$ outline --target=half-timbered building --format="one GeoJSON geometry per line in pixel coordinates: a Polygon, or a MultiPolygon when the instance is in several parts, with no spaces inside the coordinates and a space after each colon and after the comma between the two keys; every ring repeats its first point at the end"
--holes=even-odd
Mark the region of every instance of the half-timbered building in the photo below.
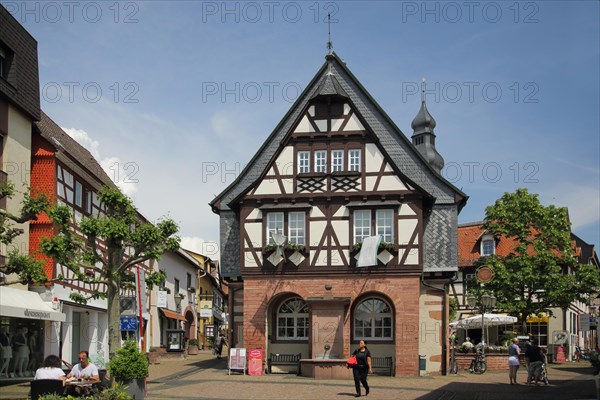
{"type": "Polygon", "coordinates": [[[444,369],[445,324],[447,320],[447,283],[457,269],[457,215],[468,198],[440,175],[444,161],[435,148],[435,123],[424,102],[412,124],[412,141],[405,136],[335,53],[330,53],[313,79],[235,181],[211,202],[212,211],[220,215],[221,237],[221,274],[229,282],[230,342],[234,347],[261,348],[266,353],[302,353],[302,374],[318,377],[341,366],[360,339],[364,339],[375,357],[393,357],[395,375],[419,375],[419,366],[434,374],[444,369]],[[370,266],[358,263],[364,239],[379,235],[381,240],[370,266]],[[277,240],[277,234],[285,235],[285,241],[277,240]]]}

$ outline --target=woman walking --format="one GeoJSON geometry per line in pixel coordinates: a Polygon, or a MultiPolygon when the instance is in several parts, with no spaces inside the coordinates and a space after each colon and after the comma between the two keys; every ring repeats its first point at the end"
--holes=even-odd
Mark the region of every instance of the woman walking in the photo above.
{"type": "Polygon", "coordinates": [[[509,367],[509,377],[511,385],[517,384],[517,372],[519,368],[520,364],[519,357],[520,353],[520,349],[518,345],[518,339],[513,337],[512,342],[508,349],[509,355],[508,361],[509,367]]]}
{"type": "Polygon", "coordinates": [[[359,348],[354,351],[353,354],[356,358],[357,364],[353,366],[353,375],[355,384],[356,392],[356,397],[361,397],[361,382],[365,390],[365,395],[368,396],[369,392],[369,387],[367,381],[367,375],[372,372],[372,363],[370,351],[367,348],[364,340],[360,340],[359,344],[359,348]]]}

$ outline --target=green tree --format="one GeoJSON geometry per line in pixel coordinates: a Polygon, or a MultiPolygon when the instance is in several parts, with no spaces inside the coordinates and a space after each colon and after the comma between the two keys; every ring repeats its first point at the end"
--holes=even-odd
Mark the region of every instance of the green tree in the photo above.
{"type": "MultiPolygon", "coordinates": [[[[28,191],[23,194],[23,199],[21,203],[21,207],[16,214],[4,209],[0,209],[0,242],[9,248],[8,256],[3,264],[0,265],[0,272],[6,275],[1,284],[6,285],[17,283],[27,284],[31,282],[42,283],[46,280],[46,276],[43,270],[43,262],[36,260],[32,254],[24,254],[17,248],[11,246],[15,238],[23,233],[23,229],[14,226],[17,224],[22,224],[37,219],[38,214],[47,210],[50,204],[46,194],[40,194],[36,195],[28,191]]],[[[11,182],[5,182],[0,184],[0,199],[11,199],[16,193],[14,186],[11,182]]]]}
{"type": "MultiPolygon", "coordinates": [[[[155,224],[145,222],[138,214],[131,200],[116,188],[103,187],[98,193],[102,211],[98,216],[93,215],[81,218],[77,225],[83,237],[74,233],[73,226],[74,222],[71,208],[64,206],[56,206],[48,212],[58,228],[58,232],[52,237],[43,239],[41,245],[43,252],[74,273],[74,280],[89,284],[103,283],[107,291],[86,296],[78,292],[72,292],[70,296],[75,302],[84,303],[89,299],[105,298],[107,300],[109,357],[113,358],[121,342],[120,325],[120,291],[135,288],[135,279],[133,267],[149,260],[158,260],[164,252],[177,250],[180,243],[177,224],[171,219],[163,219],[155,224]],[[100,240],[104,245],[104,250],[98,247],[100,240]]],[[[149,289],[164,280],[164,274],[155,271],[146,275],[146,284],[149,289]]],[[[55,279],[64,281],[66,277],[58,275],[55,279]]]]}
{"type": "Polygon", "coordinates": [[[525,189],[517,189],[515,193],[506,193],[491,206],[487,207],[483,229],[497,238],[514,241],[514,248],[507,256],[501,257],[493,255],[479,261],[481,265],[486,264],[494,270],[493,281],[472,289],[475,294],[483,290],[492,291],[497,298],[497,308],[507,311],[511,315],[517,316],[522,326],[522,332],[526,333],[526,318],[530,315],[544,312],[552,315],[551,307],[567,308],[571,302],[578,300],[589,304],[591,294],[597,294],[600,287],[600,273],[596,267],[586,264],[579,264],[572,246],[570,231],[571,226],[566,208],[560,208],[553,205],[545,206],[540,203],[537,194],[531,194],[525,189]]]}

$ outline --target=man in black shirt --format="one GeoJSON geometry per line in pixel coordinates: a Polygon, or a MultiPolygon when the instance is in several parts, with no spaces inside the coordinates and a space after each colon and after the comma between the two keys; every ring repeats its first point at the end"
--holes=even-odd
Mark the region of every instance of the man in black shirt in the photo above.
{"type": "Polygon", "coordinates": [[[533,377],[535,377],[535,382],[538,386],[541,377],[542,369],[542,365],[544,361],[544,357],[542,353],[541,348],[532,343],[526,343],[525,358],[529,361],[528,372],[527,384],[530,384],[533,377]]]}

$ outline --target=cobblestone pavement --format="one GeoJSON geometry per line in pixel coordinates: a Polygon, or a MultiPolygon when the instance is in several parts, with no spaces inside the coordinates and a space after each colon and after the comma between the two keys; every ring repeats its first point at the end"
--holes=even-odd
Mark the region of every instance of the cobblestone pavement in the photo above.
{"type": "MultiPolygon", "coordinates": [[[[159,364],[151,365],[147,388],[147,399],[275,399],[280,400],[311,399],[349,399],[354,397],[354,385],[352,380],[319,380],[283,374],[248,376],[238,372],[228,375],[226,359],[217,360],[208,351],[179,360],[164,360],[159,364]]],[[[508,385],[508,372],[488,372],[482,375],[472,375],[465,371],[453,376],[398,378],[370,376],[368,381],[371,389],[368,399],[431,400],[570,400],[595,399],[595,384],[588,363],[567,363],[550,366],[548,374],[550,381],[549,386],[508,385]]],[[[29,385],[26,383],[0,387],[0,399],[26,399],[29,385]]],[[[524,383],[526,375],[522,368],[519,372],[519,381],[524,383]]]]}

